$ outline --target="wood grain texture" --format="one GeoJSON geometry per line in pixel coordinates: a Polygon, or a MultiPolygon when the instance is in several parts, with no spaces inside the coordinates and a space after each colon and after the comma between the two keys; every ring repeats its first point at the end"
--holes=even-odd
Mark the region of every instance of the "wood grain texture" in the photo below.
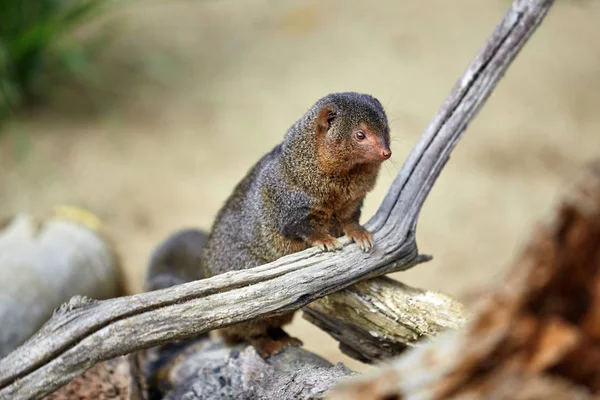
{"type": "Polygon", "coordinates": [[[409,156],[378,211],[367,225],[374,234],[375,248],[367,255],[355,245],[346,242],[343,251],[328,253],[310,249],[249,270],[233,272],[163,290],[99,302],[76,299],[64,307],[30,340],[0,361],[0,399],[33,399],[51,392],[99,362],[137,350],[255,318],[282,314],[302,307],[314,300],[343,289],[361,280],[412,267],[424,259],[419,257],[415,239],[416,222],[423,203],[456,144],[516,55],[541,21],[553,2],[548,0],[516,0],[483,48],[460,79],[409,156]]]}
{"type": "Polygon", "coordinates": [[[413,288],[387,277],[381,277],[361,282],[311,303],[302,310],[304,318],[324,330],[340,342],[340,349],[346,354],[363,362],[370,363],[381,361],[398,355],[408,347],[413,347],[425,339],[429,339],[448,329],[456,329],[461,327],[467,322],[467,312],[464,306],[455,300],[441,293],[413,288]]]}

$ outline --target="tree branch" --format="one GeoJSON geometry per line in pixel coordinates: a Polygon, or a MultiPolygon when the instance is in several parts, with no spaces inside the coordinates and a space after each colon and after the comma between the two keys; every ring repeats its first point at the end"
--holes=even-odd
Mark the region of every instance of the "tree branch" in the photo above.
{"type": "Polygon", "coordinates": [[[538,399],[597,399],[600,390],[600,283],[600,158],[581,172],[566,190],[551,219],[538,225],[505,279],[487,292],[479,302],[476,313],[464,330],[445,333],[429,344],[408,352],[387,367],[339,387],[331,398],[341,400],[415,398],[427,400],[442,399],[508,399],[515,400],[538,399]]]}
{"type": "Polygon", "coordinates": [[[323,253],[315,249],[310,249],[249,270],[237,271],[159,291],[98,302],[74,299],[66,305],[25,344],[0,361],[0,399],[32,399],[51,392],[99,362],[130,352],[252,319],[285,313],[300,308],[314,300],[343,289],[361,280],[412,267],[420,261],[414,235],[418,214],[427,195],[468,123],[472,120],[518,52],[541,21],[551,5],[552,0],[516,0],[481,51],[454,88],[446,101],[409,156],[376,215],[369,221],[368,226],[373,233],[376,247],[367,255],[355,245],[346,245],[342,252],[323,253]]]}
{"type": "Polygon", "coordinates": [[[444,294],[413,288],[387,277],[382,277],[357,283],[346,289],[320,299],[303,308],[304,318],[323,329],[340,342],[340,349],[349,356],[364,362],[371,363],[397,356],[408,347],[412,347],[424,339],[430,338],[447,329],[457,329],[466,322],[467,313],[463,305],[444,294]]]}

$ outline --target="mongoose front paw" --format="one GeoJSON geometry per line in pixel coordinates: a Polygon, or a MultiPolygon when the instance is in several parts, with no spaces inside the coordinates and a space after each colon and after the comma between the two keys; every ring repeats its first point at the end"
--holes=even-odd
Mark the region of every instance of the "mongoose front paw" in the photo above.
{"type": "Polygon", "coordinates": [[[311,245],[320,249],[324,251],[334,251],[342,248],[342,244],[337,239],[332,236],[326,235],[328,236],[320,237],[310,241],[311,245]]]}
{"type": "Polygon", "coordinates": [[[346,235],[359,245],[358,246],[364,251],[369,252],[373,248],[374,244],[372,234],[362,227],[353,228],[346,231],[346,235]]]}

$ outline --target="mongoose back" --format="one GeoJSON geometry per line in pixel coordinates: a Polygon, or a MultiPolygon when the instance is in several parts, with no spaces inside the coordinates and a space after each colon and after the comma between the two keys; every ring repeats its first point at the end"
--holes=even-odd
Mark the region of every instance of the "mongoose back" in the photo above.
{"type": "MultiPolygon", "coordinates": [[[[391,156],[388,120],[381,103],[371,95],[348,92],[330,94],[317,101],[300,120],[290,127],[282,142],[260,159],[237,186],[218,214],[201,257],[201,268],[206,277],[234,270],[246,269],[273,261],[281,257],[314,246],[330,252],[341,247],[337,238],[345,234],[367,252],[373,247],[372,235],[359,224],[362,204],[367,193],[374,187],[381,164],[391,156]]],[[[279,328],[292,320],[292,314],[248,322],[226,328],[219,332],[230,342],[248,340],[264,356],[276,353],[287,344],[299,344],[298,340],[288,336],[279,328]]]]}

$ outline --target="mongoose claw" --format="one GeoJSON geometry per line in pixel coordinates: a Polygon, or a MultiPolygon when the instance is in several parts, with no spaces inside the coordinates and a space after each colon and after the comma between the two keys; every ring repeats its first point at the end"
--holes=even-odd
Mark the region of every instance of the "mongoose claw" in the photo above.
{"type": "Polygon", "coordinates": [[[353,233],[348,235],[363,251],[368,252],[373,248],[374,244],[372,234],[365,230],[363,232],[359,232],[353,233]]]}
{"type": "Polygon", "coordinates": [[[326,238],[318,240],[312,241],[312,245],[318,248],[323,251],[333,251],[341,249],[343,247],[340,241],[332,236],[331,236],[326,238]]]}

